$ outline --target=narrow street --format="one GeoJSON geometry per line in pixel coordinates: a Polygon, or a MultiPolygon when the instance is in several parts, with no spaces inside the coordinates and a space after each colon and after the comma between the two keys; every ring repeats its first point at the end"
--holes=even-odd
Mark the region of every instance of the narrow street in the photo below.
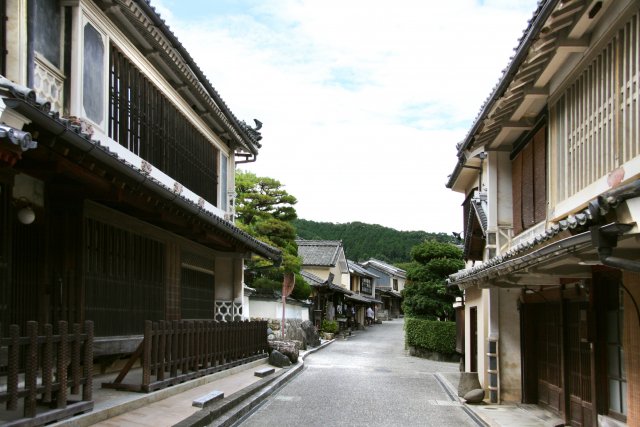
{"type": "Polygon", "coordinates": [[[438,372],[454,372],[458,370],[458,364],[432,361],[409,356],[404,350],[403,319],[397,319],[359,332],[347,340],[337,340],[326,348],[309,356],[305,361],[305,369],[295,378],[272,396],[240,425],[244,427],[259,426],[381,426],[477,426],[476,422],[447,394],[434,375],[438,372]]]}

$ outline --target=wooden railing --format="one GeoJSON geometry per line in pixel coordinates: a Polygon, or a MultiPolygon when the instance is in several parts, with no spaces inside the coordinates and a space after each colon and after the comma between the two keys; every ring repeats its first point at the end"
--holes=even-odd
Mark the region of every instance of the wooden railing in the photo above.
{"type": "Polygon", "coordinates": [[[68,324],[64,321],[58,322],[57,336],[53,334],[53,326],[46,323],[41,330],[42,335],[38,335],[38,322],[28,321],[26,327],[25,336],[20,335],[19,325],[9,325],[9,337],[0,338],[0,403],[6,403],[6,410],[0,413],[0,424],[4,426],[32,425],[41,425],[93,409],[92,392],[93,350],[93,324],[90,320],[84,323],[84,332],[81,324],[73,324],[72,330],[68,332],[68,324]],[[69,400],[70,395],[79,395],[79,400],[69,400]]]}
{"type": "Polygon", "coordinates": [[[173,321],[145,322],[144,338],[113,383],[103,383],[101,387],[142,392],[149,392],[236,366],[265,356],[268,350],[266,321],[219,322],[212,320],[179,320],[173,321]],[[122,382],[131,369],[140,358],[142,371],[140,382],[126,384],[122,382]]]}

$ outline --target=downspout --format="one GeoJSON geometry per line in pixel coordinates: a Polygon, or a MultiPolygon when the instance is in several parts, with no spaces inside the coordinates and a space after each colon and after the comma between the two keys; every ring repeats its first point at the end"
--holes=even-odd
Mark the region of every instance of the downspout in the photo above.
{"type": "Polygon", "coordinates": [[[239,157],[244,157],[244,160],[235,160],[235,165],[239,164],[252,163],[256,161],[258,156],[252,153],[234,153],[234,156],[239,157]]]}
{"type": "Polygon", "coordinates": [[[636,272],[640,272],[640,261],[613,256],[613,250],[617,245],[618,237],[632,229],[635,224],[610,223],[604,226],[594,226],[590,227],[590,231],[593,245],[597,250],[600,262],[604,265],[624,270],[636,272]]]}

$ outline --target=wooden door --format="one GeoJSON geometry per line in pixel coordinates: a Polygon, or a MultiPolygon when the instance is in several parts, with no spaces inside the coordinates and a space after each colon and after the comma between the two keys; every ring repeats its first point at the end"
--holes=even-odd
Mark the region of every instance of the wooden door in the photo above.
{"type": "Polygon", "coordinates": [[[566,304],[566,361],[567,383],[566,392],[568,396],[567,407],[567,420],[571,426],[581,427],[594,425],[593,415],[591,369],[591,357],[590,344],[587,340],[584,332],[587,319],[587,302],[571,301],[566,304]]]}
{"type": "Polygon", "coordinates": [[[562,379],[562,340],[561,303],[552,303],[536,304],[535,316],[537,325],[536,336],[537,359],[535,364],[537,368],[537,378],[538,386],[537,391],[539,404],[546,406],[560,414],[564,412],[564,399],[562,379]]]}

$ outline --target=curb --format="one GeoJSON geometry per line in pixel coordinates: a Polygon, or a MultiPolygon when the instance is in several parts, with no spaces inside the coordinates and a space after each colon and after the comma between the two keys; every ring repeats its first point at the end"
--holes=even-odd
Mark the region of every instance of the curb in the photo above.
{"type": "Polygon", "coordinates": [[[238,365],[232,368],[194,379],[150,393],[134,393],[135,397],[128,401],[111,406],[100,408],[94,408],[93,411],[51,424],[50,427],[86,427],[111,418],[156,402],[181,393],[204,384],[232,375],[241,371],[255,367],[265,363],[269,359],[266,357],[263,357],[247,363],[238,365]]]}
{"type": "Polygon", "coordinates": [[[310,354],[324,348],[336,340],[334,339],[323,343],[319,346],[306,351],[299,359],[299,363],[289,368],[284,369],[274,376],[260,380],[254,384],[241,390],[209,407],[196,413],[174,425],[174,427],[203,427],[207,426],[228,427],[233,425],[243,418],[247,416],[269,397],[304,369],[304,359],[310,354]]]}

